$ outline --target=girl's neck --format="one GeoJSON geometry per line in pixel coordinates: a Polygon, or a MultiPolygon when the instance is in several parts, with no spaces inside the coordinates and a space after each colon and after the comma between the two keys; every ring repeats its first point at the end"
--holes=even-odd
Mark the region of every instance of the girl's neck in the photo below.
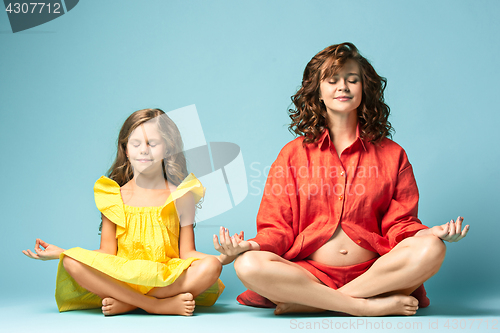
{"type": "Polygon", "coordinates": [[[167,183],[163,175],[163,173],[159,174],[153,174],[155,175],[147,174],[135,173],[133,178],[134,182],[133,181],[133,186],[141,189],[150,190],[165,190],[167,187],[167,183]]]}

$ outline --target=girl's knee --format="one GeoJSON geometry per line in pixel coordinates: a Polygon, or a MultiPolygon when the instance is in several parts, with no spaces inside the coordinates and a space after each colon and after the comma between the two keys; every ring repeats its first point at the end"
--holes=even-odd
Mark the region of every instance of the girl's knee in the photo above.
{"type": "Polygon", "coordinates": [[[222,270],[222,266],[221,262],[215,257],[213,256],[209,256],[200,260],[199,267],[203,275],[210,279],[212,279],[217,280],[217,279],[220,275],[222,270]]]}
{"type": "Polygon", "coordinates": [[[76,260],[68,256],[64,256],[62,260],[63,265],[67,272],[71,275],[73,275],[79,268],[81,264],[76,260]]]}

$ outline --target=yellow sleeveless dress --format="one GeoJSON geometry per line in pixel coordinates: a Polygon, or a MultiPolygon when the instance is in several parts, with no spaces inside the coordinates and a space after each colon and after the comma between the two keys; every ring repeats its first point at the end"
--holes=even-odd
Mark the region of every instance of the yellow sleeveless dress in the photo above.
{"type": "MultiPolygon", "coordinates": [[[[134,207],[123,204],[119,185],[115,181],[103,176],[95,184],[94,189],[95,201],[98,209],[111,221],[116,224],[116,235],[118,246],[117,256],[83,249],[78,247],[67,250],[61,254],[57,274],[55,298],[60,312],[81,309],[97,308],[102,306],[101,298],[81,287],[75,281],[67,272],[62,264],[62,259],[65,255],[85,264],[129,285],[143,294],[145,294],[155,287],[163,287],[171,284],[198,258],[189,258],[185,260],[179,258],[179,235],[180,227],[174,201],[189,192],[193,193],[196,204],[204,195],[204,188],[201,183],[194,175],[190,174],[185,179],[169,197],[164,205],[160,207],[134,207]]],[[[225,288],[220,279],[211,287],[196,298],[196,305],[212,306],[225,288]]]]}

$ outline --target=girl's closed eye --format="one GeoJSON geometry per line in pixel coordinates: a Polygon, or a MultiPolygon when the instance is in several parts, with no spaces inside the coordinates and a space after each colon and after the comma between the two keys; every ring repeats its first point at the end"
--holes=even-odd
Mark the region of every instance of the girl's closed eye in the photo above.
{"type": "Polygon", "coordinates": [[[136,147],[140,146],[141,142],[139,140],[135,139],[130,139],[128,143],[133,146],[136,147]]]}

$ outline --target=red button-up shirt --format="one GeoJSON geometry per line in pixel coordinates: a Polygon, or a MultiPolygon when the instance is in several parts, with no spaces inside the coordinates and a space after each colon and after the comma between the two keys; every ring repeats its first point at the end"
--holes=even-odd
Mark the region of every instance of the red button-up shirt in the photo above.
{"type": "Polygon", "coordinates": [[[303,137],[299,137],[286,145],[281,151],[270,169],[257,219],[257,236],[251,239],[260,245],[261,250],[273,252],[288,260],[301,260],[312,254],[331,238],[339,224],[347,235],[359,246],[382,255],[388,252],[399,242],[405,238],[412,236],[418,231],[426,228],[417,217],[418,200],[419,196],[411,165],[404,150],[392,140],[384,138],[380,144],[376,145],[360,139],[358,129],[356,141],[343,151],[339,157],[330,138],[329,131],[325,129],[318,143],[302,145],[303,137]]]}

